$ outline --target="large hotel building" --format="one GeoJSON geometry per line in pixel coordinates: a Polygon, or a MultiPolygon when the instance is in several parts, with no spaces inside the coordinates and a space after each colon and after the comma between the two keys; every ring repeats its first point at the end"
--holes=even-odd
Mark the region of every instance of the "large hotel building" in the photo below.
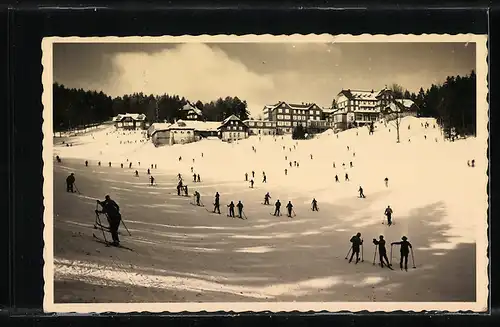
{"type": "Polygon", "coordinates": [[[276,128],[278,133],[291,133],[296,126],[300,125],[307,127],[327,130],[328,129],[322,108],[313,103],[294,104],[281,101],[273,105],[266,105],[263,110],[264,120],[276,122],[276,128]]]}

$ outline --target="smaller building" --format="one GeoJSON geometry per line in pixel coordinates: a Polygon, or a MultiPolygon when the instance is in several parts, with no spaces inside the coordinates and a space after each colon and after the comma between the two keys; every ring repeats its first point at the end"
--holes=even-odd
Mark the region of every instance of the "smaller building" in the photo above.
{"type": "Polygon", "coordinates": [[[185,120],[203,120],[203,114],[201,110],[189,102],[183,106],[182,110],[185,120]]]}
{"type": "Polygon", "coordinates": [[[244,139],[248,138],[249,134],[249,128],[241,119],[234,115],[231,115],[223,121],[221,125],[218,128],[220,134],[219,135],[222,141],[232,142],[237,140],[244,139]]]}
{"type": "Polygon", "coordinates": [[[277,135],[277,122],[275,121],[252,120],[246,120],[242,122],[248,126],[248,134],[249,136],[254,135],[277,135]]]}
{"type": "Polygon", "coordinates": [[[387,121],[395,119],[398,117],[415,116],[416,118],[419,107],[411,100],[409,99],[395,99],[381,109],[381,117],[387,121]]]}
{"type": "Polygon", "coordinates": [[[151,136],[152,141],[155,146],[181,144],[185,144],[195,142],[207,137],[217,137],[219,133],[218,128],[221,124],[217,122],[185,121],[179,120],[172,124],[158,123],[152,124],[152,125],[148,132],[151,136]]]}
{"type": "Polygon", "coordinates": [[[127,113],[123,114],[120,114],[113,118],[113,122],[116,128],[120,129],[131,130],[140,129],[144,129],[147,127],[146,120],[146,115],[142,114],[132,113],[127,113]]]}

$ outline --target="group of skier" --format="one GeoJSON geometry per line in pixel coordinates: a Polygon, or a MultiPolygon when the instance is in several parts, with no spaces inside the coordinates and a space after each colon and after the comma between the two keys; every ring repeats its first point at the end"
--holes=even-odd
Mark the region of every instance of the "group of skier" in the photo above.
{"type": "MultiPolygon", "coordinates": [[[[406,236],[402,236],[402,241],[396,242],[391,242],[391,257],[392,255],[392,246],[396,245],[400,245],[400,268],[401,270],[405,269],[407,272],[408,266],[408,257],[411,251],[413,257],[412,244],[408,241],[406,236]]],[[[386,242],[383,235],[380,235],[378,240],[373,237],[373,244],[376,246],[374,256],[373,264],[375,264],[375,258],[378,249],[380,263],[379,264],[382,268],[385,266],[392,269],[392,264],[389,260],[387,256],[386,242]]],[[[351,254],[349,259],[349,263],[351,263],[355,255],[356,257],[356,265],[360,260],[360,250],[363,245],[363,240],[359,232],[355,235],[350,238],[351,247],[346,258],[346,260],[350,252],[351,254]]]]}

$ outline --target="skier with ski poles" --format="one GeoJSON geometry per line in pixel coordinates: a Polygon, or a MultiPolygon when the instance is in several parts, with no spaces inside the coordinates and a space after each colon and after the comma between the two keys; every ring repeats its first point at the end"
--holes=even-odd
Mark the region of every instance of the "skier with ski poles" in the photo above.
{"type": "Polygon", "coordinates": [[[235,217],[234,210],[235,205],[234,204],[232,200],[227,206],[229,209],[228,217],[233,217],[233,218],[235,217]]]}
{"type": "MultiPolygon", "coordinates": [[[[379,235],[379,240],[373,239],[373,243],[377,246],[378,244],[378,249],[380,260],[380,265],[383,269],[384,265],[384,259],[385,259],[387,267],[392,269],[391,266],[392,266],[387,257],[387,253],[385,243],[386,245],[386,241],[384,239],[383,235],[379,235]]],[[[374,263],[375,265],[375,260],[374,263]]]]}
{"type": "Polygon", "coordinates": [[[194,195],[197,207],[198,206],[200,206],[200,193],[197,191],[195,191],[194,195]]]}
{"type": "MultiPolygon", "coordinates": [[[[412,254],[412,258],[414,261],[413,255],[413,251],[411,243],[407,241],[407,237],[403,236],[401,242],[392,242],[391,245],[400,245],[400,252],[401,256],[400,261],[400,269],[403,270],[403,258],[405,264],[404,268],[407,272],[408,256],[411,248],[412,254]]],[[[415,268],[415,264],[413,267],[415,268]]]]}
{"type": "Polygon", "coordinates": [[[359,197],[361,198],[365,198],[364,191],[363,193],[363,189],[360,185],[358,192],[359,192],[359,197]]]}
{"type": "Polygon", "coordinates": [[[289,201],[286,207],[288,211],[288,217],[291,218],[292,218],[293,205],[292,205],[291,201],[289,201]]]}
{"type": "Polygon", "coordinates": [[[153,186],[154,186],[154,184],[155,178],[152,176],[150,176],[150,185],[153,186]]]}
{"type": "Polygon", "coordinates": [[[219,215],[220,213],[220,196],[218,192],[216,192],[214,204],[214,208],[213,213],[217,212],[216,211],[216,209],[219,215]]]}
{"type": "Polygon", "coordinates": [[[356,253],[356,265],[359,261],[359,259],[360,247],[361,247],[363,243],[363,239],[361,239],[361,233],[358,232],[357,234],[350,239],[350,241],[352,244],[352,252],[351,256],[349,260],[349,263],[351,263],[354,256],[356,253]]]}
{"type": "Polygon", "coordinates": [[[101,202],[101,201],[97,200],[97,203],[102,206],[102,211],[95,210],[97,214],[101,213],[105,213],[108,218],[109,227],[112,237],[113,241],[110,245],[117,246],[119,245],[118,229],[121,221],[121,215],[119,211],[120,209],[117,203],[111,199],[109,195],[105,195],[105,200],[101,202]]]}
{"type": "Polygon", "coordinates": [[[271,197],[268,191],[265,195],[264,200],[264,205],[269,205],[269,203],[270,205],[269,200],[271,197]]]}
{"type": "Polygon", "coordinates": [[[237,205],[239,217],[240,218],[242,219],[243,217],[242,218],[243,207],[244,207],[241,201],[239,201],[237,205]]]}
{"type": "Polygon", "coordinates": [[[317,200],[314,198],[313,197],[312,204],[312,211],[318,211],[317,200]]]}
{"type": "Polygon", "coordinates": [[[275,204],[275,209],[274,216],[281,216],[280,210],[281,204],[282,203],[278,200],[280,199],[278,199],[275,204]]]}
{"type": "Polygon", "coordinates": [[[385,214],[387,217],[388,226],[391,226],[392,224],[392,215],[393,211],[390,207],[389,205],[385,210],[385,214]]]}

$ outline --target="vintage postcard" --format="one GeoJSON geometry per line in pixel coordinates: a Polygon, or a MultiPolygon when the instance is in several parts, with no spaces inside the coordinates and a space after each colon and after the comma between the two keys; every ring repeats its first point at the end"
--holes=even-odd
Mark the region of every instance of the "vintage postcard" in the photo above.
{"type": "Polygon", "coordinates": [[[43,92],[44,262],[44,311],[63,313],[117,312],[318,311],[486,311],[488,307],[488,132],[487,35],[283,35],[67,38],[51,37],[43,39],[43,92]]]}

